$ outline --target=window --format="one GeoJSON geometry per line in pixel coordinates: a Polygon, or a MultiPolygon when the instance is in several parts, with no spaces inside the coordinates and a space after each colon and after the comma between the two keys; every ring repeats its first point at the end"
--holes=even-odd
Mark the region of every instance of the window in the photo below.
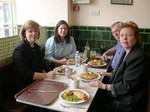
{"type": "Polygon", "coordinates": [[[7,37],[12,36],[17,34],[17,28],[16,19],[16,15],[15,10],[16,12],[15,0],[0,0],[0,38],[5,37],[7,37]]]}

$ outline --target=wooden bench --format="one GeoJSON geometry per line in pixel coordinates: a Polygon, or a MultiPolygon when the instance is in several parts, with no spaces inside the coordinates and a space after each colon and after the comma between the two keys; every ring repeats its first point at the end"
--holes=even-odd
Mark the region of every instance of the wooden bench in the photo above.
{"type": "Polygon", "coordinates": [[[9,112],[23,112],[24,109],[27,108],[27,105],[19,103],[15,101],[14,96],[12,96],[11,91],[9,91],[11,86],[10,79],[11,81],[10,77],[12,69],[12,63],[9,63],[9,64],[5,66],[0,68],[0,100],[2,105],[1,112],[6,112],[4,111],[9,112]]]}
{"type": "Polygon", "coordinates": [[[150,112],[150,81],[149,83],[149,89],[148,102],[148,112],[150,112]]]}
{"type": "Polygon", "coordinates": [[[149,74],[149,86],[148,99],[148,112],[150,112],[150,71],[149,73],[150,68],[149,63],[150,65],[150,53],[147,53],[148,60],[148,64],[147,67],[148,65],[148,70],[147,71],[149,74]]]}

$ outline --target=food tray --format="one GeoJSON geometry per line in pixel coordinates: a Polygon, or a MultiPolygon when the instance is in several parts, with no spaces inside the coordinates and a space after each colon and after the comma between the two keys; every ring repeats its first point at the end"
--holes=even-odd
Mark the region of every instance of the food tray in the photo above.
{"type": "Polygon", "coordinates": [[[67,85],[66,83],[54,81],[46,80],[38,80],[36,81],[21,91],[15,95],[16,100],[21,100],[19,101],[25,102],[37,104],[44,105],[50,104],[54,99],[55,101],[55,97],[56,99],[58,95],[59,97],[60,92],[62,92],[65,88],[66,90],[67,85]]]}

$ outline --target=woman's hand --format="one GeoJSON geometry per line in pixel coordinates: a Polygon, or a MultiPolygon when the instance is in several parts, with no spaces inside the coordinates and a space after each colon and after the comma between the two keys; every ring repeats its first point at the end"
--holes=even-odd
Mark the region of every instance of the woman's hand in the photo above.
{"type": "Polygon", "coordinates": [[[56,76],[56,71],[54,70],[52,71],[51,71],[47,73],[46,74],[46,78],[54,79],[56,76]]]}
{"type": "Polygon", "coordinates": [[[94,81],[93,81],[88,84],[93,87],[97,87],[103,89],[105,89],[105,83],[104,85],[101,81],[98,80],[94,81]]]}
{"type": "Polygon", "coordinates": [[[64,58],[60,60],[60,64],[66,64],[67,63],[67,59],[65,58],[64,58]]]}
{"type": "Polygon", "coordinates": [[[107,76],[107,72],[102,71],[98,71],[100,72],[96,72],[102,76],[107,76]]]}
{"type": "Polygon", "coordinates": [[[106,76],[111,77],[112,75],[112,73],[110,72],[98,71],[100,72],[96,72],[102,76],[106,76]]]}

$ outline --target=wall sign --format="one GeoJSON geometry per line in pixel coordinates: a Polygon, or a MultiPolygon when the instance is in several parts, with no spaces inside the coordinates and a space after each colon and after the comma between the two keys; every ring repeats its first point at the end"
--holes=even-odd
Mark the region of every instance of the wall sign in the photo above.
{"type": "Polygon", "coordinates": [[[132,1],[134,0],[111,0],[111,4],[124,5],[132,5],[132,1]]]}

